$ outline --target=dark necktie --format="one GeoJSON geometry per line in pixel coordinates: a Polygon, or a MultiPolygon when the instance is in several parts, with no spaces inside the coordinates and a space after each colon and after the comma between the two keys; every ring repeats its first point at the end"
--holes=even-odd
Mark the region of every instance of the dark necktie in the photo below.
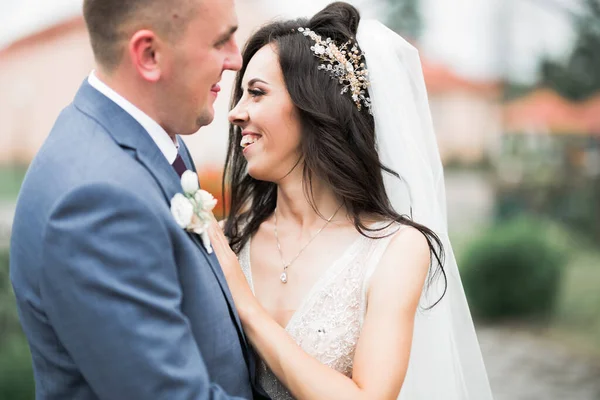
{"type": "Polygon", "coordinates": [[[172,165],[175,170],[179,176],[180,178],[183,174],[187,169],[183,160],[181,156],[178,154],[175,160],[172,165]]]}

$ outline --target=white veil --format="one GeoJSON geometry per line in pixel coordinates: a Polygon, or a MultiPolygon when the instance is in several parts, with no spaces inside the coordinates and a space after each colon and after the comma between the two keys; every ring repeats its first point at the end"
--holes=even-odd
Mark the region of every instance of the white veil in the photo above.
{"type": "MultiPolygon", "coordinates": [[[[401,37],[377,21],[364,20],[359,23],[357,42],[364,53],[371,83],[369,91],[375,123],[375,128],[379,157],[383,164],[400,175],[402,180],[385,173],[384,179],[386,190],[394,208],[400,214],[412,215],[414,221],[426,226],[435,232],[443,242],[445,261],[444,267],[447,277],[447,291],[441,302],[430,310],[420,309],[416,316],[413,341],[408,371],[399,398],[401,400],[492,400],[491,390],[453,252],[448,237],[443,170],[431,118],[422,68],[417,50],[401,37]]],[[[441,275],[423,296],[421,306],[428,307],[438,299],[443,289],[443,279],[441,275]]]]}

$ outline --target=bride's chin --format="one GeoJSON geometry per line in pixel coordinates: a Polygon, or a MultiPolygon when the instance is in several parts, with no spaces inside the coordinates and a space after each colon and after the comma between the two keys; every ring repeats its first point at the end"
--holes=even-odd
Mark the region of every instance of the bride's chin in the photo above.
{"type": "Polygon", "coordinates": [[[248,175],[254,179],[262,181],[266,180],[265,179],[265,174],[261,173],[261,169],[249,164],[246,171],[248,175]]]}
{"type": "Polygon", "coordinates": [[[267,182],[276,183],[276,180],[273,174],[273,168],[269,169],[270,168],[265,168],[261,166],[260,168],[254,167],[255,168],[249,167],[247,169],[247,174],[254,179],[260,181],[267,182]]]}

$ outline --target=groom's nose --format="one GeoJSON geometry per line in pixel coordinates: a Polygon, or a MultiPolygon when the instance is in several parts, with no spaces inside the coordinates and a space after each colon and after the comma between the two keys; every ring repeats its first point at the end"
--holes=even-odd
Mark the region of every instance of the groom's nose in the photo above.
{"type": "Polygon", "coordinates": [[[239,48],[236,42],[234,40],[230,54],[225,61],[224,69],[226,70],[239,71],[242,66],[242,56],[240,52],[239,48]]]}

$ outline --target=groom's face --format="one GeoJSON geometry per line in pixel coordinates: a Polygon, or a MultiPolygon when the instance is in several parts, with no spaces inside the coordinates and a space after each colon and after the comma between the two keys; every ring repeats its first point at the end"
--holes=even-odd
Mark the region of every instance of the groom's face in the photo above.
{"type": "Polygon", "coordinates": [[[190,23],[181,39],[175,43],[166,55],[170,59],[165,62],[163,71],[162,100],[164,104],[161,108],[170,114],[163,117],[170,119],[171,130],[178,134],[191,134],[213,121],[214,115],[214,103],[220,91],[219,83],[225,70],[238,71],[242,62],[240,53],[233,34],[237,28],[237,19],[233,0],[202,0],[197,15],[190,23]]]}

